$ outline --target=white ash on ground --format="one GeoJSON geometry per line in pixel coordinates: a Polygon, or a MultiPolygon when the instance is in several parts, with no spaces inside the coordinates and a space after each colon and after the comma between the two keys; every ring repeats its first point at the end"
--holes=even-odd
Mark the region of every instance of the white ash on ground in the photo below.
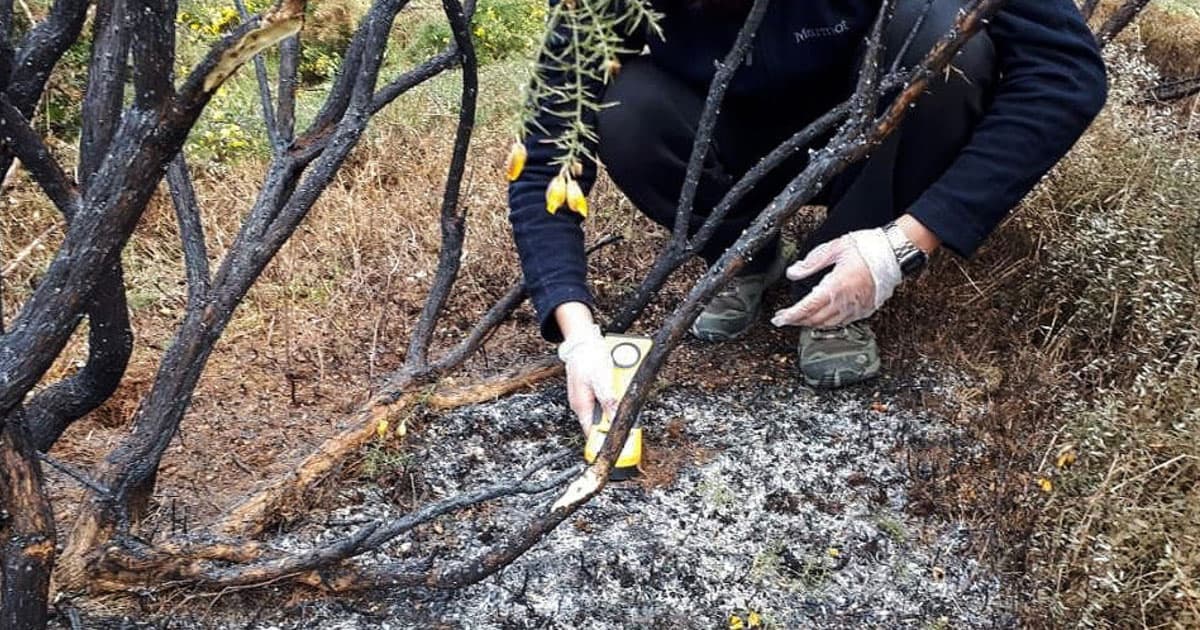
{"type": "MultiPolygon", "coordinates": [[[[976,534],[963,524],[913,515],[906,493],[915,476],[937,474],[911,461],[909,451],[931,445],[952,446],[963,459],[976,455],[959,432],[942,420],[861,388],[830,395],[779,383],[718,392],[672,389],[659,393],[644,415],[649,444],[661,452],[685,451],[673,480],[652,489],[630,482],[613,485],[502,573],[458,593],[395,591],[351,598],[319,599],[284,605],[285,591],[269,596],[231,596],[203,614],[175,613],[172,621],[188,626],[243,628],[394,628],[427,627],[511,628],[730,627],[731,618],[778,628],[989,628],[1014,626],[1013,603],[1004,599],[999,576],[977,563],[967,548],[976,534]]],[[[298,549],[343,535],[371,519],[397,517],[414,498],[427,501],[506,478],[552,450],[581,446],[560,389],[550,389],[451,412],[411,433],[394,487],[346,487],[341,493],[342,505],[288,535],[288,545],[298,549]]],[[[433,551],[438,566],[475,554],[517,527],[523,514],[548,506],[557,496],[552,494],[516,499],[441,520],[402,537],[364,563],[426,557],[433,551]]],[[[901,385],[884,383],[876,386],[896,392],[901,385]]]]}

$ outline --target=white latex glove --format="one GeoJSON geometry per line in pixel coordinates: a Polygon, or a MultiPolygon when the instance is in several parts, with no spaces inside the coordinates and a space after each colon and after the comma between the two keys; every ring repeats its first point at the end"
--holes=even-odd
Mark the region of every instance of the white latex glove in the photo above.
{"type": "Polygon", "coordinates": [[[566,340],[558,347],[558,356],[565,363],[569,404],[578,419],[585,434],[590,433],[596,403],[611,417],[615,415],[618,402],[612,386],[613,368],[612,358],[598,325],[591,325],[566,340]]]}
{"type": "Polygon", "coordinates": [[[902,279],[902,274],[893,249],[882,228],[853,232],[817,247],[803,259],[788,269],[787,276],[790,280],[801,280],[829,267],[834,267],[806,297],[791,307],[778,311],[771,321],[776,326],[800,326],[818,328],[829,328],[841,326],[866,318],[878,310],[892,295],[902,279]]]}

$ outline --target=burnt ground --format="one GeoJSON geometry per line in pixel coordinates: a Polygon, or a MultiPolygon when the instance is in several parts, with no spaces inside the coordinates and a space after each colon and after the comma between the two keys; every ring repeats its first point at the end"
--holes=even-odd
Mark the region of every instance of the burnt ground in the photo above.
{"type": "MultiPolygon", "coordinates": [[[[981,455],[959,427],[918,403],[927,395],[954,397],[954,384],[909,376],[833,394],[812,392],[786,379],[712,389],[677,384],[659,391],[643,416],[652,450],[643,480],[613,485],[501,574],[460,592],[392,591],[332,599],[283,587],[214,596],[165,592],[143,600],[143,614],[108,614],[90,605],[84,627],[299,628],[377,628],[442,627],[501,628],[729,627],[732,615],[746,621],[753,612],[766,627],[990,628],[1016,625],[999,576],[977,563],[969,548],[984,533],[924,509],[911,490],[938,470],[917,454],[930,450],[952,452],[960,464],[981,455]]],[[[552,450],[580,447],[560,386],[542,389],[422,421],[404,450],[377,449],[364,459],[367,476],[339,481],[325,509],[285,534],[282,544],[299,549],[349,532],[372,519],[393,517],[422,502],[483,485],[512,474],[552,450]]],[[[399,539],[364,562],[435,556],[437,563],[453,562],[481,549],[519,525],[521,515],[547,507],[557,496],[550,494],[502,502],[442,520],[399,539]]]]}

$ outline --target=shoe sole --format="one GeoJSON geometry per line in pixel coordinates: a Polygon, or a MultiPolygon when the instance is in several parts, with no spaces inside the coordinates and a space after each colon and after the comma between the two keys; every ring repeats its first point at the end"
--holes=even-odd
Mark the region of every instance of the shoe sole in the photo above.
{"type": "Polygon", "coordinates": [[[868,373],[858,377],[846,380],[839,381],[836,374],[831,375],[827,374],[818,379],[814,379],[805,374],[801,370],[801,376],[804,383],[810,387],[817,389],[832,390],[854,386],[877,378],[881,375],[881,366],[877,364],[870,369],[868,373]]]}

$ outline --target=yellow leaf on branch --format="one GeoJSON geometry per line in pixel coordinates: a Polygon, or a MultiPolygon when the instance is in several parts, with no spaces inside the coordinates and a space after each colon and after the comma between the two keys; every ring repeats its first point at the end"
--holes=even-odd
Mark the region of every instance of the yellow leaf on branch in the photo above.
{"type": "Polygon", "coordinates": [[[527,160],[527,150],[524,144],[519,141],[515,141],[512,146],[506,161],[506,174],[508,181],[512,182],[518,179],[523,171],[527,160]]]}

